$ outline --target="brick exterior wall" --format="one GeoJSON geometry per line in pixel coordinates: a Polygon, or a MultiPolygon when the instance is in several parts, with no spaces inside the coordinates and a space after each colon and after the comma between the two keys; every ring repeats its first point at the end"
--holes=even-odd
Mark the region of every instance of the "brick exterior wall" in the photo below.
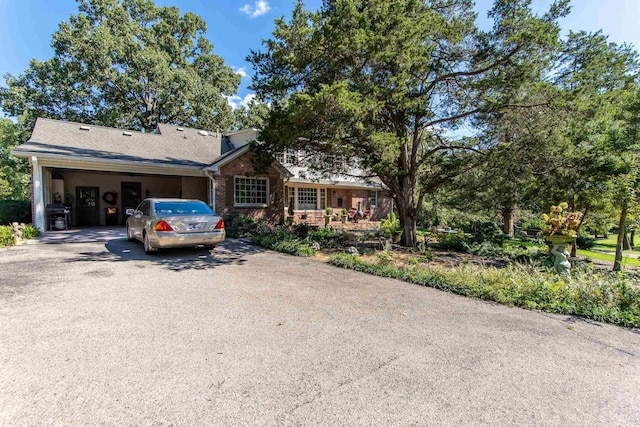
{"type": "Polygon", "coordinates": [[[265,219],[279,223],[284,222],[284,205],[283,192],[284,184],[279,172],[275,168],[271,167],[264,174],[255,174],[251,160],[251,153],[246,153],[222,166],[220,170],[220,175],[215,175],[215,200],[216,214],[224,216],[233,213],[251,216],[255,219],[265,219]],[[233,206],[233,176],[255,177],[268,178],[269,182],[268,187],[268,194],[269,202],[267,207],[243,207],[233,206]]]}
{"type": "Polygon", "coordinates": [[[392,205],[392,198],[385,195],[381,192],[378,193],[377,207],[371,209],[370,220],[375,221],[379,221],[384,218],[391,213],[392,205]]]}

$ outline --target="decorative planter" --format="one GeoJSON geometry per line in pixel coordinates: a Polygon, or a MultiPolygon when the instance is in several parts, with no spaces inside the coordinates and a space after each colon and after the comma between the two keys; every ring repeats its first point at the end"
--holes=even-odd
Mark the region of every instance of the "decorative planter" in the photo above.
{"type": "Polygon", "coordinates": [[[555,263],[554,263],[556,271],[560,274],[566,275],[570,275],[571,265],[569,261],[570,254],[567,250],[567,246],[575,240],[575,237],[562,235],[555,235],[551,236],[545,236],[545,241],[552,246],[551,252],[555,257],[555,263]]]}
{"type": "Polygon", "coordinates": [[[324,216],[325,226],[329,226],[331,222],[332,218],[330,215],[326,215],[324,216]]]}

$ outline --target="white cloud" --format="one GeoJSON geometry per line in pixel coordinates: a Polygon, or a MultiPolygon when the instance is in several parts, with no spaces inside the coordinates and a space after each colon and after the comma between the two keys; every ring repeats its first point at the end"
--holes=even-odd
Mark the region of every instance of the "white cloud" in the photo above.
{"type": "Polygon", "coordinates": [[[236,74],[240,75],[243,79],[248,77],[248,74],[245,67],[233,67],[236,74]]]}
{"type": "Polygon", "coordinates": [[[249,94],[248,94],[243,98],[239,96],[235,95],[236,96],[229,96],[227,97],[228,103],[232,108],[232,109],[236,109],[242,106],[244,107],[248,107],[252,100],[256,99],[256,95],[255,93],[251,93],[249,94]]]}
{"type": "Polygon", "coordinates": [[[241,7],[239,10],[244,13],[253,18],[266,14],[271,8],[266,0],[255,0],[253,7],[248,3],[241,7]]]}

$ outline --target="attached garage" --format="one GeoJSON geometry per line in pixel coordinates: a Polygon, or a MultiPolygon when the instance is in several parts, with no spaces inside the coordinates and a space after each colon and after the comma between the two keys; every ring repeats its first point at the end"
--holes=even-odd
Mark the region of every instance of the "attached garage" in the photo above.
{"type": "Polygon", "coordinates": [[[221,151],[234,147],[224,147],[222,136],[192,129],[161,125],[156,133],[145,133],[45,119],[37,119],[31,139],[14,150],[12,154],[29,158],[32,169],[32,185],[33,221],[36,226],[44,230],[51,230],[53,223],[50,213],[62,205],[69,212],[68,219],[70,226],[122,225],[126,219],[126,209],[135,207],[144,197],[177,197],[199,199],[211,205],[211,180],[203,168],[221,156],[221,151]]]}

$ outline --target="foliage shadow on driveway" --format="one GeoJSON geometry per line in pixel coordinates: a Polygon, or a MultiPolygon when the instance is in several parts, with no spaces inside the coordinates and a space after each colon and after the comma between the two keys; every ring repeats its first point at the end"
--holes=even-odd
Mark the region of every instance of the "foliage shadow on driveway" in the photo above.
{"type": "Polygon", "coordinates": [[[248,256],[265,251],[265,249],[234,239],[228,239],[211,251],[203,248],[183,248],[162,250],[152,255],[145,254],[142,245],[137,242],[130,242],[125,239],[113,239],[105,243],[105,251],[80,252],[77,257],[67,260],[71,262],[139,262],[141,267],[146,266],[142,263],[148,263],[178,272],[185,270],[203,270],[225,265],[242,265],[246,263],[248,256]]]}

